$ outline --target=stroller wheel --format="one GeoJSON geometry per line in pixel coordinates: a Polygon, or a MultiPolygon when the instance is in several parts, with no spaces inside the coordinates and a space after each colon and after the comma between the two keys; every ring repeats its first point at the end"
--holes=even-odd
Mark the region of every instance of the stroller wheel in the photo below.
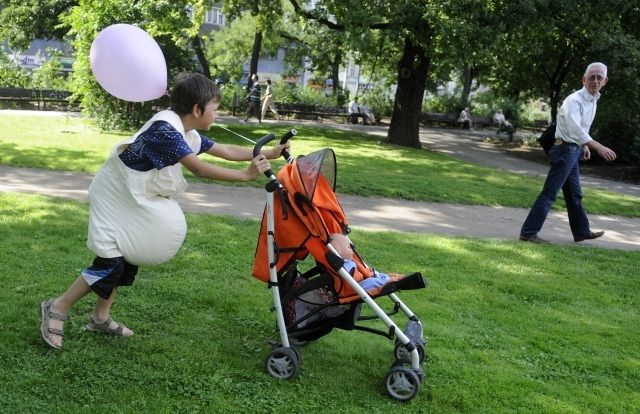
{"type": "Polygon", "coordinates": [[[297,353],[291,348],[280,347],[272,350],[269,354],[265,361],[265,369],[271,376],[277,379],[290,379],[294,377],[298,374],[300,366],[300,361],[297,353]]]}
{"type": "Polygon", "coordinates": [[[399,360],[395,360],[390,366],[390,370],[396,367],[404,367],[411,370],[417,375],[419,380],[421,384],[422,383],[424,379],[424,371],[420,368],[416,369],[412,369],[412,365],[410,360],[400,359],[399,360]]]}
{"type": "Polygon", "coordinates": [[[394,366],[386,375],[384,382],[387,393],[391,398],[401,401],[408,401],[414,398],[420,390],[420,380],[417,374],[412,370],[403,366],[394,366]]]}
{"type": "MultiPolygon", "coordinates": [[[[406,360],[411,361],[411,354],[401,342],[397,341],[394,348],[394,358],[397,360],[406,360]]],[[[423,363],[426,355],[424,341],[416,341],[415,344],[419,357],[419,362],[423,363]]]]}

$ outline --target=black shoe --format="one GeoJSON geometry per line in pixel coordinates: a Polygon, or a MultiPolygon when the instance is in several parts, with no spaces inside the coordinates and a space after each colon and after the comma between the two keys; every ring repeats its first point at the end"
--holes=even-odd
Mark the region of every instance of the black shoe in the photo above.
{"type": "Polygon", "coordinates": [[[519,239],[521,241],[526,241],[536,243],[544,244],[548,244],[551,242],[547,240],[539,237],[537,234],[529,236],[520,234],[519,239]]]}
{"type": "Polygon", "coordinates": [[[590,231],[587,235],[581,236],[574,236],[574,242],[581,242],[585,240],[589,240],[598,238],[604,235],[605,233],[604,231],[592,232],[590,231]]]}

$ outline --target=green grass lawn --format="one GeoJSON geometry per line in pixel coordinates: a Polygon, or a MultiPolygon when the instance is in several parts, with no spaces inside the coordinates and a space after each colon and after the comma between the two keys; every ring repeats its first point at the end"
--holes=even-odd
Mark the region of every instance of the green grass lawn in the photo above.
{"type": "MultiPolygon", "coordinates": [[[[298,129],[299,134],[293,141],[293,154],[298,155],[329,147],[336,152],[338,167],[338,192],[342,194],[354,194],[366,196],[379,196],[412,200],[526,208],[530,206],[542,187],[542,179],[466,163],[441,153],[392,146],[379,142],[380,138],[344,131],[303,126],[298,129]]],[[[0,116],[0,164],[60,170],[95,173],[103,163],[113,145],[127,136],[103,133],[91,128],[84,120],[68,117],[47,117],[6,115],[0,116]]],[[[640,217],[640,198],[604,191],[584,188],[584,205],[589,213],[640,217]]],[[[271,131],[266,126],[235,125],[227,127],[254,140],[271,131]]],[[[208,134],[219,142],[252,145],[214,125],[208,134]]],[[[203,155],[203,159],[233,167],[245,167],[237,163],[229,163],[203,155]]],[[[286,132],[286,126],[278,126],[275,131],[279,137],[286,132]]],[[[561,195],[553,208],[564,209],[561,195]]],[[[259,180],[249,185],[262,186],[264,181],[259,180]]],[[[281,161],[275,161],[275,167],[281,166],[281,161]]]]}
{"type": "Polygon", "coordinates": [[[422,271],[430,283],[427,289],[400,293],[401,298],[421,317],[429,343],[424,382],[418,396],[406,405],[388,399],[381,384],[392,360],[392,341],[360,332],[335,331],[302,349],[303,358],[301,375],[290,381],[277,381],[264,372],[262,362],[268,351],[266,340],[274,336],[274,316],[270,311],[270,291],[250,275],[259,222],[218,216],[188,215],[189,232],[180,253],[166,265],[142,268],[133,287],[120,290],[112,315],[137,332],[130,340],[82,332],[91,310],[93,297],[87,297],[72,309],[62,352],[48,349],[39,338],[39,303],[45,298],[60,294],[93,258],[85,247],[87,204],[30,195],[0,193],[0,365],[0,412],[15,413],[317,413],[499,413],[628,413],[640,411],[640,335],[638,310],[640,253],[563,245],[542,245],[413,234],[354,231],[351,236],[366,261],[382,270],[402,272],[422,271]]]}

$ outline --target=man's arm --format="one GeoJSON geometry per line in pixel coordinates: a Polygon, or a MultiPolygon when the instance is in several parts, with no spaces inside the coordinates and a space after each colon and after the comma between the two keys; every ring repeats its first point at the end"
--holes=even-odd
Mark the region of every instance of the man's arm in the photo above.
{"type": "Polygon", "coordinates": [[[615,152],[609,148],[604,146],[596,141],[592,139],[585,144],[585,148],[583,151],[583,159],[590,159],[590,153],[589,149],[593,150],[598,153],[601,157],[607,161],[611,161],[615,160],[617,156],[615,152]]]}

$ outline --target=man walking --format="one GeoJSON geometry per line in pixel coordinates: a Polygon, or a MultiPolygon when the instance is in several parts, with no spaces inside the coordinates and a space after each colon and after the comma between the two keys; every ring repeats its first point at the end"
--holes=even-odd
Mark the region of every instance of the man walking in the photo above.
{"type": "Polygon", "coordinates": [[[266,82],[267,84],[265,94],[263,98],[264,100],[262,107],[261,118],[264,119],[268,108],[271,110],[276,118],[278,117],[278,113],[275,107],[274,92],[271,80],[267,78],[266,82]]]}
{"type": "Polygon", "coordinates": [[[556,140],[549,152],[551,166],[542,190],[532,207],[521,229],[519,240],[540,243],[550,243],[538,235],[561,188],[562,189],[568,213],[570,227],[575,242],[598,238],[604,235],[604,231],[592,232],[582,204],[582,194],[579,178],[579,159],[589,160],[592,149],[607,161],[613,161],[616,157],[615,152],[597,142],[588,134],[594,118],[601,88],[607,83],[607,66],[597,61],[588,66],[582,78],[583,88],[566,97],[559,111],[555,136],[556,140]]]}
{"type": "Polygon", "coordinates": [[[246,116],[244,122],[248,121],[249,117],[254,116],[258,118],[258,121],[261,125],[261,112],[260,108],[261,92],[261,87],[258,81],[258,77],[255,73],[251,77],[252,82],[253,82],[248,95],[246,99],[248,104],[247,109],[246,116]]]}

